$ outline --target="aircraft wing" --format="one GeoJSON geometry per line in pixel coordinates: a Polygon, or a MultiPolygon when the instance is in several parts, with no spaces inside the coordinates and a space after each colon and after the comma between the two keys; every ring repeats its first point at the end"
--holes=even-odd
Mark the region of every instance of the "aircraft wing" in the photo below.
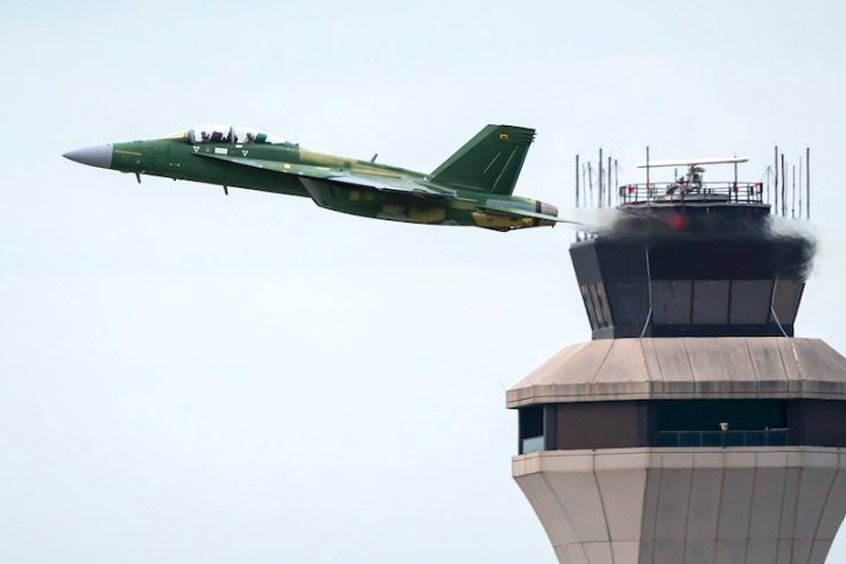
{"type": "Polygon", "coordinates": [[[344,170],[342,174],[325,177],[333,182],[357,186],[362,186],[382,191],[403,193],[420,196],[443,197],[447,197],[451,198],[456,196],[456,191],[449,189],[437,189],[408,179],[393,177],[385,177],[352,173],[344,170]]]}
{"type": "Polygon", "coordinates": [[[328,178],[342,173],[342,171],[328,167],[312,165],[306,165],[269,160],[249,158],[218,154],[197,153],[197,156],[223,161],[251,168],[266,170],[290,175],[301,176],[305,176],[317,178],[328,178]]]}
{"type": "Polygon", "coordinates": [[[421,196],[446,197],[456,197],[456,191],[449,189],[439,189],[416,182],[410,179],[387,176],[361,174],[349,170],[313,165],[308,165],[242,157],[218,154],[198,153],[198,156],[219,160],[247,167],[278,172],[283,174],[330,181],[353,186],[361,186],[381,191],[392,192],[421,196]]]}

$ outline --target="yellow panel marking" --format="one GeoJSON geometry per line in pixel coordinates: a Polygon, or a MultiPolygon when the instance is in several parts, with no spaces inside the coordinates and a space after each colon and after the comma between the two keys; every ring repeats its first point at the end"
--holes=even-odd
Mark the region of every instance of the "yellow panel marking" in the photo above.
{"type": "Polygon", "coordinates": [[[409,209],[408,216],[409,221],[423,223],[440,223],[444,221],[445,217],[445,208],[435,208],[411,206],[409,209]]]}
{"type": "Polygon", "coordinates": [[[514,218],[502,215],[494,215],[481,212],[474,212],[470,214],[477,226],[502,228],[509,227],[515,227],[523,225],[528,226],[530,223],[525,222],[522,218],[514,218]]]}
{"type": "Polygon", "coordinates": [[[455,200],[451,200],[447,202],[451,209],[468,211],[469,210],[474,210],[478,207],[475,202],[468,202],[455,200]]]}
{"type": "Polygon", "coordinates": [[[508,134],[506,133],[501,133],[499,136],[500,141],[507,141],[509,138],[508,134]]]}
{"type": "Polygon", "coordinates": [[[291,169],[291,165],[288,163],[284,163],[283,166],[284,169],[289,170],[291,169]]]}
{"type": "Polygon", "coordinates": [[[136,156],[142,156],[142,153],[125,150],[118,150],[116,149],[112,151],[115,153],[124,154],[136,156]]]}
{"type": "Polygon", "coordinates": [[[395,215],[405,215],[405,210],[404,206],[391,204],[384,204],[382,207],[382,212],[386,214],[395,215]]]}

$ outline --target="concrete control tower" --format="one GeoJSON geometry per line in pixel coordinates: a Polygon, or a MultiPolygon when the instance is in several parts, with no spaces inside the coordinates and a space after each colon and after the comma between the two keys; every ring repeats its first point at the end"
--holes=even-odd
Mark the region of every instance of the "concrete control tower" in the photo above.
{"type": "Polygon", "coordinates": [[[519,410],[519,454],[513,458],[513,476],[540,518],[561,564],[823,564],[846,511],[846,359],[821,340],[792,337],[813,244],[799,236],[777,236],[771,231],[770,207],[763,202],[761,184],[704,183],[700,166],[690,162],[688,175],[672,183],[623,187],[619,220],[606,232],[573,244],[570,253],[593,334],[591,342],[569,345],[507,392],[507,407],[519,410]]]}

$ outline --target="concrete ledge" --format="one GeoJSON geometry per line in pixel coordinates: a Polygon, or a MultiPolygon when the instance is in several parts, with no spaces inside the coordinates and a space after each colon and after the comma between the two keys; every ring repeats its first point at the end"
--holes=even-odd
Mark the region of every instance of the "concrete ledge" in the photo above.
{"type": "Polygon", "coordinates": [[[560,450],[544,451],[512,457],[512,473],[514,477],[540,472],[586,472],[636,469],[703,468],[842,468],[846,469],[846,448],[834,448],[794,446],[774,447],[703,447],[663,448],[655,447],[590,450],[560,450]]]}
{"type": "Polygon", "coordinates": [[[623,400],[658,399],[758,398],[775,399],[796,398],[846,400],[846,359],[822,340],[778,337],[722,337],[718,338],[658,338],[599,340],[567,346],[507,392],[507,407],[515,408],[533,404],[623,400]]]}

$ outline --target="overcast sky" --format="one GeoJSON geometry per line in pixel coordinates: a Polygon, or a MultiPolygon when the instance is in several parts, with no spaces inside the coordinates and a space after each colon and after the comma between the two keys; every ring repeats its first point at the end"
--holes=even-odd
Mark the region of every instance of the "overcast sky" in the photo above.
{"type": "MultiPolygon", "coordinates": [[[[504,390],[566,344],[589,339],[589,328],[567,253],[574,234],[563,227],[507,233],[382,222],[327,212],[305,199],[174,182],[85,167],[60,158],[63,151],[101,143],[161,136],[200,123],[236,123],[265,129],[310,148],[430,171],[488,122],[538,128],[516,192],[566,207],[573,198],[572,155],[604,147],[621,160],[621,182],[642,180],[634,168],[648,142],[656,159],[738,154],[750,157],[740,176],[758,181],[777,141],[794,162],[807,143],[812,147],[813,225],[822,246],[797,322],[797,335],[822,338],[846,352],[841,289],[845,281],[842,162],[846,10],[842,2],[425,2],[220,2],[208,0],[152,3],[14,2],[0,9],[0,156],[0,564],[229,563],[553,563],[554,556],[540,524],[509,474],[516,443],[516,414],[504,408],[504,390]]],[[[846,563],[846,538],[842,534],[829,561],[846,563]]]]}

